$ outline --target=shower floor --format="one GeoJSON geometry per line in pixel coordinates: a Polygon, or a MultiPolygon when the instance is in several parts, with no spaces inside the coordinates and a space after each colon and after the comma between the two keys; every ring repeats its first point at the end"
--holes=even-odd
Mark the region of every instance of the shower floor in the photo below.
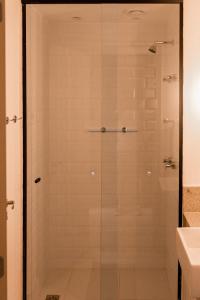
{"type": "Polygon", "coordinates": [[[57,270],[51,271],[46,279],[44,287],[37,300],[45,300],[47,295],[60,295],[60,300],[128,300],[173,300],[168,284],[167,275],[165,270],[151,269],[146,270],[144,269],[131,269],[105,270],[101,271],[101,285],[103,284],[100,294],[100,271],[97,269],[74,269],[65,271],[57,270]]]}

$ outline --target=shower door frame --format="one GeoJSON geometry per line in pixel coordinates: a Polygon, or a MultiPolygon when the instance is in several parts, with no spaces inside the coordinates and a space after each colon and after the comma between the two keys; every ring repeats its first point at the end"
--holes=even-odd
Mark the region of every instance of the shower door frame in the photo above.
{"type": "MultiPolygon", "coordinates": [[[[51,0],[21,0],[22,6],[22,71],[23,93],[22,97],[23,107],[23,283],[22,281],[23,289],[23,300],[27,300],[27,63],[26,24],[26,5],[33,4],[39,4],[43,5],[48,4],[94,4],[179,4],[179,50],[179,197],[178,204],[179,202],[178,217],[178,226],[182,228],[182,206],[183,208],[182,201],[183,195],[182,191],[183,187],[183,1],[185,0],[128,0],[124,1],[120,0],[100,1],[81,1],[51,0]]],[[[181,268],[178,261],[178,287],[177,300],[181,300],[181,286],[182,276],[181,268]]]]}

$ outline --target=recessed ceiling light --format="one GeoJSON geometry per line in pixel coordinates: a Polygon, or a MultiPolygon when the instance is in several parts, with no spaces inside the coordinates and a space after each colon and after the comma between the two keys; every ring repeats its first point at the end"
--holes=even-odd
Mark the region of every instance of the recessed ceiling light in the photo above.
{"type": "Polygon", "coordinates": [[[139,18],[145,14],[145,11],[140,9],[128,9],[130,10],[126,11],[126,15],[132,18],[133,19],[141,19],[139,18]]]}
{"type": "Polygon", "coordinates": [[[72,20],[76,21],[80,21],[81,19],[82,18],[78,16],[74,16],[73,15],[72,20]]]}

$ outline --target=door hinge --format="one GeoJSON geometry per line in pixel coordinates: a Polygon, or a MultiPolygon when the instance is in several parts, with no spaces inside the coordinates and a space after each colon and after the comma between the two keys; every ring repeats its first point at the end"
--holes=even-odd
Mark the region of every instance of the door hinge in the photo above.
{"type": "Polygon", "coordinates": [[[0,256],[0,278],[4,276],[4,258],[0,256]]]}

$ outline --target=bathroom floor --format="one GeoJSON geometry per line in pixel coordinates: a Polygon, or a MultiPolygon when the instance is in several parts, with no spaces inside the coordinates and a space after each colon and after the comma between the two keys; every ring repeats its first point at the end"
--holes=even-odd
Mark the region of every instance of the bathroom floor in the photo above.
{"type": "Polygon", "coordinates": [[[102,300],[112,300],[116,299],[123,300],[171,300],[172,296],[169,289],[167,277],[165,270],[155,269],[150,270],[140,269],[119,269],[114,271],[110,269],[101,270],[101,288],[100,287],[100,270],[96,269],[74,269],[65,271],[55,270],[48,275],[43,290],[37,300],[45,300],[47,295],[60,295],[60,300],[100,300],[100,295],[102,300]],[[103,273],[103,280],[102,278],[103,273]]]}

